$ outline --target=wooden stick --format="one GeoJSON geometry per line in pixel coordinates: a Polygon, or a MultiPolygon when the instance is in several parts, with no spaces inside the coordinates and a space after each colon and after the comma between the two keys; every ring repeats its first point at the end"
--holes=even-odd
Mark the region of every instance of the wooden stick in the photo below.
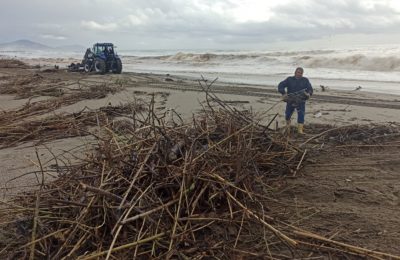
{"type": "Polygon", "coordinates": [[[365,255],[365,256],[374,257],[382,257],[382,256],[391,258],[392,259],[400,259],[400,256],[398,256],[386,253],[371,250],[360,247],[355,246],[329,239],[326,238],[316,234],[305,231],[301,231],[295,230],[293,232],[298,235],[305,237],[314,239],[322,241],[328,243],[343,247],[353,252],[361,253],[365,255]]]}
{"type": "Polygon", "coordinates": [[[327,133],[341,129],[346,128],[351,126],[349,125],[344,125],[346,126],[342,126],[335,128],[329,129],[308,139],[306,141],[299,145],[301,147],[303,146],[312,140],[313,140],[321,136],[322,136],[327,133]]]}
{"type": "Polygon", "coordinates": [[[36,238],[37,226],[39,215],[40,194],[40,191],[38,191],[36,195],[36,204],[34,213],[33,226],[31,238],[31,242],[30,255],[29,259],[32,260],[36,259],[35,258],[35,252],[36,238]]]}
{"type": "Polygon", "coordinates": [[[252,126],[252,124],[250,124],[240,129],[234,133],[228,136],[227,137],[211,146],[205,151],[192,160],[193,163],[203,156],[205,154],[210,150],[219,145],[228,140],[239,133],[245,130],[246,130],[252,126]]]}
{"type": "Polygon", "coordinates": [[[134,216],[130,218],[125,219],[120,222],[121,225],[123,225],[127,223],[131,222],[139,218],[141,218],[147,216],[151,214],[167,207],[177,202],[178,200],[179,199],[175,199],[171,201],[170,201],[167,203],[159,206],[153,209],[134,216]]]}
{"type": "Polygon", "coordinates": [[[31,245],[30,258],[28,259],[33,260],[35,257],[35,251],[37,226],[39,217],[39,210],[41,193],[44,185],[45,180],[43,167],[37,149],[35,149],[35,151],[38,161],[40,167],[41,175],[41,179],[40,188],[38,192],[37,190],[36,197],[35,209],[34,213],[33,228],[31,238],[31,245]]]}
{"type": "Polygon", "coordinates": [[[62,259],[70,259],[72,258],[72,254],[79,249],[82,244],[82,242],[83,242],[88,238],[90,234],[89,233],[85,233],[79,240],[67,255],[62,259]]]}
{"type": "MultiPolygon", "coordinates": [[[[112,252],[120,251],[121,250],[136,246],[140,244],[146,243],[160,238],[164,236],[165,234],[166,233],[162,232],[147,238],[127,244],[117,247],[112,249],[112,252]]],[[[83,260],[89,260],[98,258],[107,254],[109,250],[106,250],[92,255],[90,256],[81,256],[76,259],[83,260]]]]}
{"type": "Polygon", "coordinates": [[[307,152],[307,149],[305,149],[300,161],[299,162],[297,166],[295,172],[294,170],[293,177],[295,177],[297,173],[297,172],[300,168],[301,164],[302,163],[305,156],[307,152]]]}
{"type": "Polygon", "coordinates": [[[157,143],[155,141],[150,150],[147,154],[144,160],[141,165],[141,166],[134,176],[132,181],[131,182],[129,187],[125,193],[125,195],[122,200],[120,204],[121,209],[123,205],[124,205],[127,198],[137,178],[143,170],[147,162],[150,157],[151,154],[156,146],[157,143]]]}
{"type": "MultiPolygon", "coordinates": [[[[112,250],[114,247],[121,230],[122,230],[123,226],[124,225],[119,225],[121,219],[119,219],[115,225],[111,233],[114,234],[114,235],[113,239],[109,248],[106,256],[106,260],[108,260],[111,256],[112,250]],[[115,230],[115,234],[114,233],[115,230]]],[[[133,204],[126,212],[126,213],[124,216],[124,221],[133,209],[134,209],[135,205],[133,204]]]]}
{"type": "Polygon", "coordinates": [[[400,147],[400,145],[386,145],[382,144],[372,145],[359,145],[353,144],[355,145],[343,145],[335,146],[335,148],[340,148],[357,147],[400,147]]]}
{"type": "Polygon", "coordinates": [[[88,185],[81,182],[80,183],[80,184],[85,191],[90,191],[94,193],[100,194],[108,197],[119,202],[120,202],[124,199],[123,198],[108,191],[106,191],[102,189],[91,186],[88,185]]]}
{"type": "Polygon", "coordinates": [[[58,230],[56,231],[46,235],[40,238],[30,242],[18,248],[19,251],[21,249],[29,246],[33,244],[31,243],[36,243],[50,237],[55,235],[61,232],[63,232],[67,230],[67,228],[62,228],[64,229],[58,230]]]}
{"type": "MultiPolygon", "coordinates": [[[[313,252],[312,252],[304,259],[315,259],[313,258],[320,259],[321,257],[322,256],[318,256],[312,257],[312,256],[315,252],[316,249],[317,250],[322,249],[327,251],[330,252],[339,252],[345,254],[349,254],[351,255],[365,258],[365,255],[361,254],[362,253],[352,252],[347,251],[344,249],[340,249],[332,246],[328,246],[322,243],[323,244],[316,244],[310,243],[303,241],[300,240],[298,241],[300,245],[304,245],[308,247],[312,250],[315,251],[313,252]]],[[[383,258],[377,257],[370,257],[379,260],[384,260],[383,258]]]]}
{"type": "MultiPolygon", "coordinates": [[[[174,235],[175,235],[179,217],[180,213],[183,196],[185,192],[184,190],[185,188],[185,178],[187,163],[186,159],[185,160],[184,166],[182,174],[180,190],[178,207],[177,208],[173,226],[172,231],[169,247],[169,250],[173,249],[172,248],[173,243],[174,239],[174,235]]],[[[185,157],[185,158],[187,158],[187,152],[185,157]]]]}
{"type": "Polygon", "coordinates": [[[246,212],[254,218],[260,222],[276,235],[281,239],[286,242],[290,245],[293,246],[297,246],[298,242],[293,239],[290,238],[278,230],[258,216],[256,214],[246,207],[241,203],[232,195],[227,191],[226,190],[226,194],[240,206],[246,212]]]}

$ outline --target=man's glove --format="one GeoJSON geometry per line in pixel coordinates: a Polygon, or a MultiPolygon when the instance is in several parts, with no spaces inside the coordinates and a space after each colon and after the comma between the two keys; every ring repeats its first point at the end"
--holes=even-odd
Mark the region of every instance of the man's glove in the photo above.
{"type": "Polygon", "coordinates": [[[309,99],[311,95],[307,92],[305,90],[304,94],[305,100],[308,100],[309,99]]]}
{"type": "Polygon", "coordinates": [[[288,98],[288,96],[289,95],[286,94],[282,95],[281,100],[285,102],[287,102],[288,98]]]}

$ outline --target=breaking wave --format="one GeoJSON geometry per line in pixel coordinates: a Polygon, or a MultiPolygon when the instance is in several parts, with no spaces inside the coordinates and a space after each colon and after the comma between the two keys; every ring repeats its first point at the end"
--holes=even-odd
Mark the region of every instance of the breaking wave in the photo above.
{"type": "Polygon", "coordinates": [[[381,57],[369,57],[365,55],[359,54],[349,56],[345,57],[321,57],[303,56],[297,59],[297,63],[302,64],[306,67],[317,68],[326,68],[349,69],[363,70],[374,71],[400,71],[400,58],[391,56],[381,57]]]}
{"type": "Polygon", "coordinates": [[[232,61],[251,60],[256,60],[263,59],[263,58],[268,61],[275,60],[271,58],[265,59],[267,55],[259,54],[226,54],[204,53],[188,53],[178,52],[177,54],[168,56],[165,56],[164,59],[170,61],[176,61],[199,62],[228,62],[232,61]]]}
{"type": "Polygon", "coordinates": [[[134,56],[124,55],[137,60],[152,60],[156,62],[184,64],[191,65],[204,64],[221,65],[221,66],[234,64],[248,66],[263,66],[270,67],[278,65],[292,67],[296,65],[311,68],[346,69],[354,70],[377,71],[400,71],[400,53],[395,53],[390,55],[387,53],[358,53],[354,51],[345,52],[332,50],[314,50],[310,51],[274,52],[230,52],[221,53],[215,52],[198,53],[186,52],[178,52],[173,54],[154,56],[134,56]]]}

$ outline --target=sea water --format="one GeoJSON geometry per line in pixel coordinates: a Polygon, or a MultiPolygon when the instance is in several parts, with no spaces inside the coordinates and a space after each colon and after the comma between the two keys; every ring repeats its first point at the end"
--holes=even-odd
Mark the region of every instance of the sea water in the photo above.
{"type": "MultiPolygon", "coordinates": [[[[300,66],[304,68],[304,76],[308,77],[315,89],[322,85],[331,89],[352,90],[359,88],[366,91],[400,95],[400,46],[388,45],[377,45],[373,46],[359,46],[350,48],[293,50],[282,49],[256,51],[234,50],[117,50],[123,61],[123,72],[138,72],[177,75],[198,78],[217,79],[220,81],[236,83],[256,84],[268,88],[275,86],[282,80],[289,76],[293,75],[296,67],[300,66]]],[[[45,58],[57,62],[73,59],[81,60],[85,50],[81,52],[58,53],[54,52],[0,52],[0,56],[11,56],[34,59],[45,58]]]]}

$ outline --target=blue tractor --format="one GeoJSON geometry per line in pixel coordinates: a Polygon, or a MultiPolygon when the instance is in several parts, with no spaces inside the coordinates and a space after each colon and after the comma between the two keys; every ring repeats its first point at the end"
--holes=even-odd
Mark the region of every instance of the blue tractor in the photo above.
{"type": "Polygon", "coordinates": [[[92,49],[88,48],[81,63],[76,64],[72,64],[68,67],[70,71],[80,71],[91,72],[95,71],[97,73],[104,74],[108,72],[112,72],[118,74],[122,73],[122,62],[118,55],[116,54],[114,45],[111,43],[95,43],[92,49]]]}

